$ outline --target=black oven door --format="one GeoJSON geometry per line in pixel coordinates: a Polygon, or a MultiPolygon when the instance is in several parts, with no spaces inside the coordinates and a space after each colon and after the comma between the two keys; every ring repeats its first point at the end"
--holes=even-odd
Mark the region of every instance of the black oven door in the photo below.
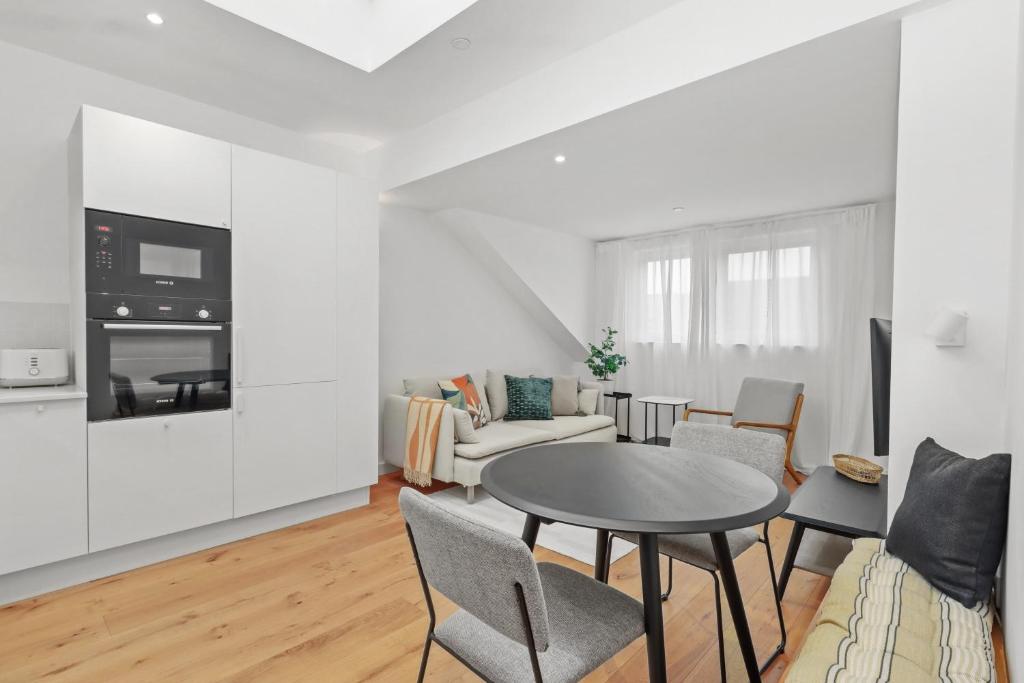
{"type": "Polygon", "coordinates": [[[94,421],[200,411],[229,409],[231,404],[230,363],[231,327],[229,323],[206,324],[158,322],[129,322],[90,320],[87,325],[87,404],[88,420],[94,421]]]}
{"type": "Polygon", "coordinates": [[[87,290],[91,292],[216,300],[231,300],[231,235],[229,230],[89,210],[87,214],[87,253],[94,253],[86,261],[87,290]]]}

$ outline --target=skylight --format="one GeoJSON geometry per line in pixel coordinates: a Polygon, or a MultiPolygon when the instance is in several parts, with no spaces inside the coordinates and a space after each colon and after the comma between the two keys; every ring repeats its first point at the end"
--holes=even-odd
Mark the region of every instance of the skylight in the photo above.
{"type": "Polygon", "coordinates": [[[206,0],[206,2],[368,72],[372,72],[476,2],[476,0],[294,0],[284,3],[279,0],[206,0]]]}

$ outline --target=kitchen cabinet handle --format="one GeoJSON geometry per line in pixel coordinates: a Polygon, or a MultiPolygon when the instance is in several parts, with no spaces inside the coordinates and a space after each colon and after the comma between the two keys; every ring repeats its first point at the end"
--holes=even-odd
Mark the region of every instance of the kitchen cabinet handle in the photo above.
{"type": "Polygon", "coordinates": [[[221,331],[224,326],[218,325],[182,324],[170,324],[166,325],[156,324],[130,323],[104,323],[102,328],[107,329],[140,330],[196,330],[221,331]]]}
{"type": "Polygon", "coordinates": [[[242,386],[244,383],[244,372],[243,374],[244,362],[243,331],[241,327],[235,326],[234,330],[235,342],[235,350],[236,350],[234,362],[235,374],[235,380],[236,386],[242,386]]]}

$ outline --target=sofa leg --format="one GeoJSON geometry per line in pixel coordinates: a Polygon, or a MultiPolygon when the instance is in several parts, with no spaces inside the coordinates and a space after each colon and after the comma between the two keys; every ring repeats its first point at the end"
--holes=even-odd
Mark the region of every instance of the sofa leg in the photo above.
{"type": "Polygon", "coordinates": [[[473,504],[475,500],[475,485],[473,486],[466,486],[466,498],[468,504],[473,504]]]}

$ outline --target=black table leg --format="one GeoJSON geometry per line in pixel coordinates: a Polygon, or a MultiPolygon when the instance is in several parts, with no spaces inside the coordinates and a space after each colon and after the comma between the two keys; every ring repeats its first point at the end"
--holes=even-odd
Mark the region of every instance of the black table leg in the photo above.
{"type": "Polygon", "coordinates": [[[649,680],[653,683],[664,683],[667,679],[661,594],[658,538],[656,534],[640,533],[639,538],[639,546],[643,600],[649,674],[649,680]]]}
{"type": "Polygon", "coordinates": [[[601,529],[596,529],[596,548],[594,578],[603,583],[608,583],[608,578],[606,557],[610,538],[609,531],[601,529]]]}
{"type": "Polygon", "coordinates": [[[527,514],[523,532],[522,539],[532,551],[535,546],[537,537],[539,530],[541,519],[535,515],[527,514]]]}
{"type": "Polygon", "coordinates": [[[649,438],[648,433],[649,418],[648,413],[649,404],[645,403],[644,416],[645,422],[644,439],[644,443],[648,443],[647,442],[649,438]]]}
{"type": "Polygon", "coordinates": [[[786,590],[790,576],[794,566],[796,557],[805,529],[805,525],[800,522],[795,522],[779,578],[779,598],[782,599],[786,590]]]}
{"type": "Polygon", "coordinates": [[[183,398],[184,390],[184,384],[179,383],[177,388],[175,397],[174,402],[174,407],[180,407],[183,398]]]}
{"type": "Polygon", "coordinates": [[[753,682],[760,681],[760,672],[746,616],[729,546],[724,532],[711,533],[711,538],[734,625],[749,680],[753,682]]]}

